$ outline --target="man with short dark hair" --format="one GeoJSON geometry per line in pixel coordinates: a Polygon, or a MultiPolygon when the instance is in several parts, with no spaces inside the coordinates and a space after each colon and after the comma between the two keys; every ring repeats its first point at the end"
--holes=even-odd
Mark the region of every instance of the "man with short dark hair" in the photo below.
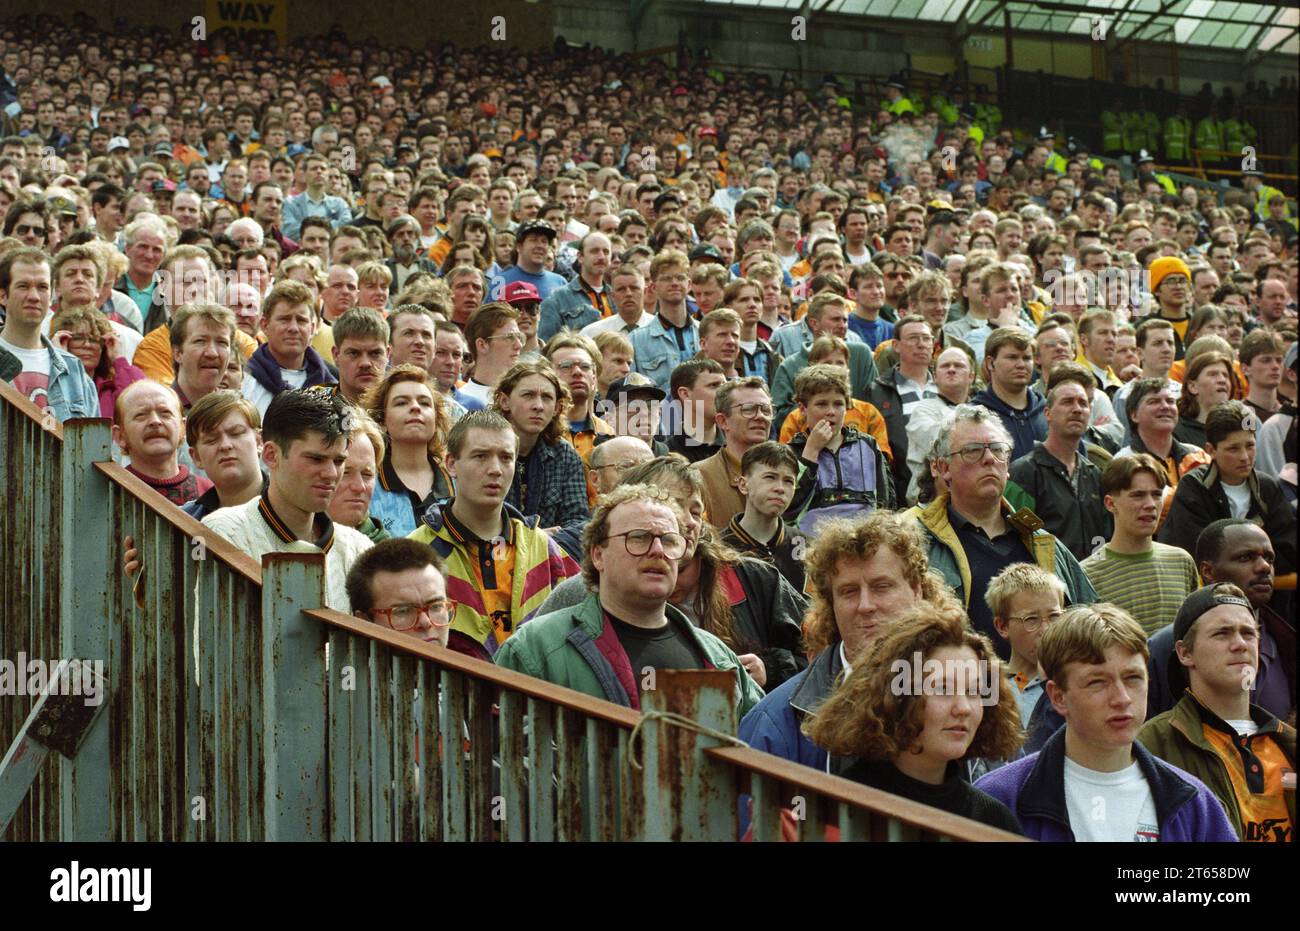
{"type": "Polygon", "coordinates": [[[288,199],[283,206],[283,234],[297,240],[300,236],[302,221],[309,216],[325,218],[334,230],[352,221],[352,212],[347,203],[341,198],[328,194],[329,161],[325,156],[314,153],[305,156],[302,169],[306,179],[306,187],[302,193],[288,199]]]}
{"type": "Polygon", "coordinates": [[[1171,622],[1182,601],[1201,584],[1195,564],[1190,555],[1178,548],[1154,541],[1168,480],[1162,467],[1151,455],[1138,453],[1112,459],[1102,474],[1100,486],[1105,508],[1113,518],[1113,533],[1081,561],[1081,566],[1101,599],[1125,609],[1150,636],[1171,622]]]}
{"type": "Polygon", "coordinates": [[[203,518],[203,525],[259,561],[268,552],[325,552],[326,606],[345,613],[349,610],[345,580],[353,561],[373,543],[356,529],[335,524],[326,513],[347,459],[352,415],[346,401],[334,394],[305,390],[284,390],[270,400],[262,426],[264,462],[268,472],[268,483],[263,494],[239,506],[220,508],[203,518]]]}
{"type": "Polygon", "coordinates": [[[16,389],[38,407],[49,411],[60,422],[77,417],[97,417],[101,413],[98,393],[83,364],[77,357],[55,346],[41,330],[50,307],[51,273],[49,260],[41,250],[26,247],[13,250],[0,259],[0,302],[4,310],[3,327],[0,331],[0,348],[12,355],[21,366],[21,371],[10,380],[16,389]]]}
{"type": "Polygon", "coordinates": [[[1209,461],[1209,457],[1197,447],[1177,441],[1174,436],[1179,417],[1176,392],[1168,378],[1144,378],[1133,381],[1125,404],[1131,426],[1131,442],[1116,454],[1116,458],[1130,453],[1148,453],[1164,466],[1170,487],[1175,488],[1183,474],[1195,467],[1209,461]]]}
{"type": "Polygon", "coordinates": [[[559,581],[577,573],[578,567],[538,525],[536,518],[528,519],[505,502],[515,471],[519,440],[509,421],[496,411],[482,410],[468,413],[454,424],[447,440],[446,467],[456,483],[452,501],[430,506],[410,538],[429,545],[446,564],[448,597],[456,604],[451,636],[462,635],[463,651],[487,661],[526,622],[530,620],[559,581]]]}
{"type": "Polygon", "coordinates": [[[711,359],[697,357],[686,361],[676,367],[671,376],[672,404],[667,418],[668,450],[684,455],[690,462],[701,462],[716,454],[723,446],[718,440],[715,401],[717,391],[727,380],[720,364],[711,359]]]}
{"type": "Polygon", "coordinates": [[[746,451],[769,438],[774,413],[766,383],[756,376],[724,383],[715,391],[715,421],[724,438],[724,445],[713,456],[700,462],[698,468],[704,484],[703,500],[710,525],[720,530],[726,527],[734,516],[744,510],[744,495],[739,489],[742,477],[739,465],[746,451]]]}
{"type": "Polygon", "coordinates": [[[983,372],[989,386],[971,398],[971,403],[982,405],[997,414],[1013,439],[1013,458],[1018,459],[1033,453],[1035,443],[1047,439],[1048,429],[1045,415],[1046,403],[1043,397],[1029,387],[1033,379],[1033,365],[1032,338],[1021,329],[1014,327],[999,327],[989,335],[984,348],[983,372]]]}
{"type": "Polygon", "coordinates": [[[456,606],[447,596],[442,562],[429,547],[408,538],[398,538],[379,541],[355,561],[347,576],[346,585],[353,615],[425,642],[457,650],[457,643],[450,642],[450,624],[456,606]]]}
{"type": "Polygon", "coordinates": [[[581,330],[588,325],[613,314],[613,293],[604,278],[612,260],[612,245],[608,236],[598,232],[589,232],[579,243],[579,270],[566,285],[556,289],[542,301],[538,337],[545,342],[563,329],[581,330]]]}
{"type": "Polygon", "coordinates": [[[1081,453],[1081,443],[1090,425],[1092,388],[1072,379],[1058,381],[1048,392],[1045,412],[1047,439],[1035,443],[1031,453],[1012,462],[1006,496],[1013,506],[1026,506],[1043,521],[1044,527],[1066,545],[1077,559],[1083,559],[1093,552],[1099,542],[1109,538],[1114,526],[1102,503],[1100,469],[1081,453]]]}
{"type": "Polygon", "coordinates": [[[366,307],[353,307],[337,319],[333,327],[334,335],[333,360],[339,374],[338,390],[352,403],[358,404],[365,391],[382,378],[387,367],[390,353],[388,324],[377,310],[366,307]]]}

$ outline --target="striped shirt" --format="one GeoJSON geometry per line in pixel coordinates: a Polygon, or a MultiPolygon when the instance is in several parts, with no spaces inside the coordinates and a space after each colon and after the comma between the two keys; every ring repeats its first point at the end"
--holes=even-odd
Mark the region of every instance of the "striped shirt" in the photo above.
{"type": "Polygon", "coordinates": [[[1200,586],[1199,574],[1192,556],[1180,548],[1152,541],[1152,550],[1139,554],[1120,554],[1104,546],[1082,560],[1081,566],[1098,595],[1098,600],[1113,603],[1127,611],[1142,625],[1148,636],[1172,622],[1185,599],[1200,586]]]}

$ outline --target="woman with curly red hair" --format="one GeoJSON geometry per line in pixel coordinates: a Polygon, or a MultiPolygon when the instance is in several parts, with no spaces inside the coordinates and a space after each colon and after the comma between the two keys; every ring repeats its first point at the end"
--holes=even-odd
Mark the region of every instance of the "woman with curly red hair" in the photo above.
{"type": "Polygon", "coordinates": [[[1015,755],[1023,739],[1015,696],[1003,683],[998,657],[986,637],[971,630],[964,612],[955,603],[937,604],[919,602],[876,642],[862,663],[804,725],[803,730],[815,743],[835,755],[857,758],[841,774],[846,778],[1007,831],[1022,833],[1018,821],[1005,805],[974,787],[962,777],[962,762],[973,758],[1006,759],[1015,755]]]}

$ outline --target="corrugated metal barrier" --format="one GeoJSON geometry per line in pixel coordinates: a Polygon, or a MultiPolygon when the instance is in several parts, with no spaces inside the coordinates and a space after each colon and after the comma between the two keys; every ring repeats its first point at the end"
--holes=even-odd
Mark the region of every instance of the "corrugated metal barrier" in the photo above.
{"type": "MultiPolygon", "coordinates": [[[[2,837],[13,840],[735,840],[743,806],[752,798],[754,838],[809,840],[1012,839],[1010,835],[737,745],[731,674],[713,671],[660,672],[643,714],[443,649],[323,608],[323,557],[315,555],[268,555],[261,566],[183,514],[111,460],[108,421],[85,420],[56,425],[0,381],[0,481],[7,505],[0,512],[0,538],[6,542],[0,596],[0,659],[103,661],[107,704],[71,760],[51,752],[2,837]],[[121,569],[123,537],[135,539],[146,573],[134,586],[121,569]]],[[[0,694],[0,751],[9,751],[37,697],[0,694]]],[[[0,775],[0,824],[13,793],[15,767],[0,775]]]]}

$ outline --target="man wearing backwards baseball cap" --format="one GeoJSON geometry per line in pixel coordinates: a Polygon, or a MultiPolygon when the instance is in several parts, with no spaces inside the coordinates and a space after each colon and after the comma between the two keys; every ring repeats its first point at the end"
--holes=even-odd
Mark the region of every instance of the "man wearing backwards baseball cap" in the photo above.
{"type": "Polygon", "coordinates": [[[1185,351],[1184,342],[1189,322],[1188,307],[1189,303],[1191,275],[1189,268],[1183,260],[1175,256],[1166,256],[1152,261],[1149,270],[1149,290],[1158,302],[1158,318],[1169,321],[1174,328],[1176,341],[1176,359],[1184,358],[1185,351]]]}
{"type": "Polygon", "coordinates": [[[1186,688],[1176,706],[1146,723],[1137,737],[1153,754],[1201,779],[1222,803],[1242,842],[1294,842],[1294,792],[1284,792],[1285,773],[1294,787],[1296,730],[1249,700],[1259,658],[1260,631],[1250,600],[1232,583],[1214,583],[1199,589],[1184,602],[1174,623],[1175,653],[1169,657],[1169,676],[1177,691],[1186,688]]]}

